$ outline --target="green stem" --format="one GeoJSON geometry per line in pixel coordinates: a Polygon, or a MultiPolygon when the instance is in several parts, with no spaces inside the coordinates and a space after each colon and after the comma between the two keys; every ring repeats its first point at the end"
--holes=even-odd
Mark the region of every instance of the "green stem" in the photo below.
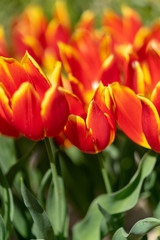
{"type": "Polygon", "coordinates": [[[55,151],[52,141],[52,139],[46,138],[44,139],[49,159],[51,167],[52,174],[53,178],[54,186],[55,198],[55,202],[57,213],[56,215],[59,216],[59,220],[58,218],[57,220],[59,223],[58,225],[60,226],[60,206],[59,191],[60,193],[59,189],[58,176],[56,166],[55,159],[54,157],[56,149],[55,151]]]}
{"type": "Polygon", "coordinates": [[[104,159],[102,153],[100,153],[98,154],[98,158],[100,165],[100,167],[101,171],[105,186],[107,193],[111,193],[112,191],[112,190],[109,178],[107,172],[107,171],[104,164],[104,159]]]}

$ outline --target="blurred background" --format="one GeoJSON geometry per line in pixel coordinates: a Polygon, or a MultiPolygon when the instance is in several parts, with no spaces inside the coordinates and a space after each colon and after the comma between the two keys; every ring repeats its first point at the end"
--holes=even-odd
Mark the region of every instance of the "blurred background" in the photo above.
{"type": "MultiPolygon", "coordinates": [[[[120,13],[121,11],[121,5],[127,5],[134,8],[136,10],[137,10],[141,17],[144,24],[147,25],[156,18],[160,16],[160,7],[159,0],[103,0],[66,0],[67,5],[73,26],[74,26],[79,19],[82,12],[87,9],[93,10],[97,17],[97,25],[99,25],[101,20],[101,15],[105,8],[110,8],[120,13]]],[[[7,34],[10,26],[11,19],[16,15],[22,12],[23,9],[29,4],[38,4],[42,6],[49,20],[51,18],[54,6],[54,0],[11,0],[13,1],[7,0],[0,0],[0,24],[2,24],[5,28],[7,34]]]]}

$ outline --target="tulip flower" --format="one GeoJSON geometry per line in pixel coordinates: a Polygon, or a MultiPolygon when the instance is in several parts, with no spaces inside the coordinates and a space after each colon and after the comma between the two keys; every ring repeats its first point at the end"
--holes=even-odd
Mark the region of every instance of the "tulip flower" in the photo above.
{"type": "Polygon", "coordinates": [[[140,18],[136,11],[128,7],[124,6],[122,8],[122,17],[115,13],[116,12],[110,11],[108,10],[104,12],[104,17],[103,15],[102,23],[107,32],[110,34],[114,45],[121,44],[129,44],[127,43],[133,44],[135,38],[137,33],[142,26],[142,23],[140,18]]]}
{"type": "Polygon", "coordinates": [[[15,19],[12,28],[12,33],[14,53],[15,53],[16,57],[21,58],[24,54],[26,49],[32,57],[37,61],[39,65],[44,66],[48,69],[52,69],[54,65],[55,61],[59,59],[59,52],[57,44],[60,41],[67,43],[69,40],[71,28],[69,19],[66,8],[65,3],[61,1],[56,1],[53,16],[50,22],[49,22],[44,14],[43,10],[39,7],[34,5],[28,6],[25,10],[20,16],[15,19]]]}
{"type": "Polygon", "coordinates": [[[58,61],[54,71],[54,82],[51,83],[44,74],[38,65],[28,53],[26,54],[20,63],[14,59],[0,57],[0,79],[1,77],[0,88],[1,93],[0,102],[0,132],[6,135],[16,137],[21,134],[28,138],[32,140],[39,140],[45,137],[53,137],[59,134],[63,129],[68,117],[68,104],[64,93],[62,89],[58,87],[61,68],[61,65],[58,61]]]}
{"type": "Polygon", "coordinates": [[[140,99],[137,96],[134,91],[127,87],[121,85],[117,83],[113,83],[110,87],[111,88],[113,100],[115,104],[115,114],[118,125],[123,132],[132,140],[138,144],[145,147],[149,147],[145,136],[143,131],[142,124],[142,108],[140,99]]]}
{"type": "Polygon", "coordinates": [[[160,115],[160,106],[159,102],[160,86],[160,82],[158,82],[151,95],[151,97],[152,98],[148,99],[144,97],[139,97],[142,107],[142,125],[143,131],[148,142],[148,143],[153,150],[157,152],[160,152],[160,141],[159,137],[160,129],[159,131],[160,115]]]}
{"type": "MultiPolygon", "coordinates": [[[[115,137],[116,129],[115,121],[112,108],[112,100],[109,93],[109,89],[101,83],[97,89],[93,98],[90,102],[87,112],[85,117],[80,101],[76,101],[76,105],[77,107],[73,109],[70,113],[68,120],[64,129],[65,136],[71,141],[71,143],[77,147],[82,151],[88,153],[93,153],[91,154],[97,153],[105,149],[108,145],[112,143],[115,137]],[[80,112],[78,109],[81,109],[81,115],[80,112]]],[[[70,102],[72,106],[73,97],[70,102]]]]}

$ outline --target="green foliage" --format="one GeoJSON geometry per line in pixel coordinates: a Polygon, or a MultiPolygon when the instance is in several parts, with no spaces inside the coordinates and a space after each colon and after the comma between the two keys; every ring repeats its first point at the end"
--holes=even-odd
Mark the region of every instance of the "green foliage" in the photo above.
{"type": "Polygon", "coordinates": [[[1,215],[0,216],[0,239],[2,240],[6,240],[7,238],[7,232],[4,221],[1,215]]]}
{"type": "Polygon", "coordinates": [[[30,213],[34,221],[35,226],[34,229],[34,234],[35,234],[37,238],[48,240],[52,239],[55,240],[53,230],[50,222],[45,212],[38,202],[24,185],[23,181],[21,181],[21,190],[24,201],[24,202],[30,213]]]}
{"type": "Polygon", "coordinates": [[[97,205],[99,205],[103,208],[110,214],[115,214],[119,213],[124,212],[130,209],[137,203],[142,185],[142,184],[144,180],[152,171],[156,162],[156,157],[151,156],[147,154],[148,155],[145,155],[141,162],[137,171],[133,177],[128,185],[119,191],[111,194],[104,194],[100,196],[97,197],[92,203],[85,218],[73,228],[73,239],[76,240],[86,239],[87,240],[97,240],[99,239],[100,231],[100,226],[102,219],[102,215],[99,210],[97,205]]]}
{"type": "Polygon", "coordinates": [[[160,220],[153,218],[148,218],[141,220],[136,223],[132,228],[129,233],[128,235],[123,228],[118,229],[114,235],[113,238],[113,240],[140,240],[150,231],[154,228],[160,225],[160,220]]]}

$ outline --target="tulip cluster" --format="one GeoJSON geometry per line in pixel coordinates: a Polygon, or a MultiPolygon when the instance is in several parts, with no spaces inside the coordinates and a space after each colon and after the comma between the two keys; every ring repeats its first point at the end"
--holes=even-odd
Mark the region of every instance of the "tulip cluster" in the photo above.
{"type": "Polygon", "coordinates": [[[94,26],[95,15],[90,11],[84,11],[73,32],[65,3],[57,0],[52,18],[49,22],[42,11],[38,6],[30,6],[18,17],[14,21],[12,25],[12,41],[14,52],[14,57],[19,59],[25,54],[22,60],[18,61],[12,58],[4,58],[8,55],[3,36],[1,36],[0,47],[2,57],[0,57],[0,132],[6,135],[17,137],[21,134],[32,140],[39,140],[45,137],[67,138],[70,142],[84,152],[89,153],[96,153],[103,150],[114,141],[116,133],[116,123],[123,132],[136,143],[144,147],[160,152],[159,128],[160,116],[160,105],[159,101],[160,85],[160,21],[154,22],[148,29],[143,25],[139,16],[134,10],[123,6],[121,16],[109,10],[105,11],[102,18],[102,25],[98,30],[94,26]]]}

